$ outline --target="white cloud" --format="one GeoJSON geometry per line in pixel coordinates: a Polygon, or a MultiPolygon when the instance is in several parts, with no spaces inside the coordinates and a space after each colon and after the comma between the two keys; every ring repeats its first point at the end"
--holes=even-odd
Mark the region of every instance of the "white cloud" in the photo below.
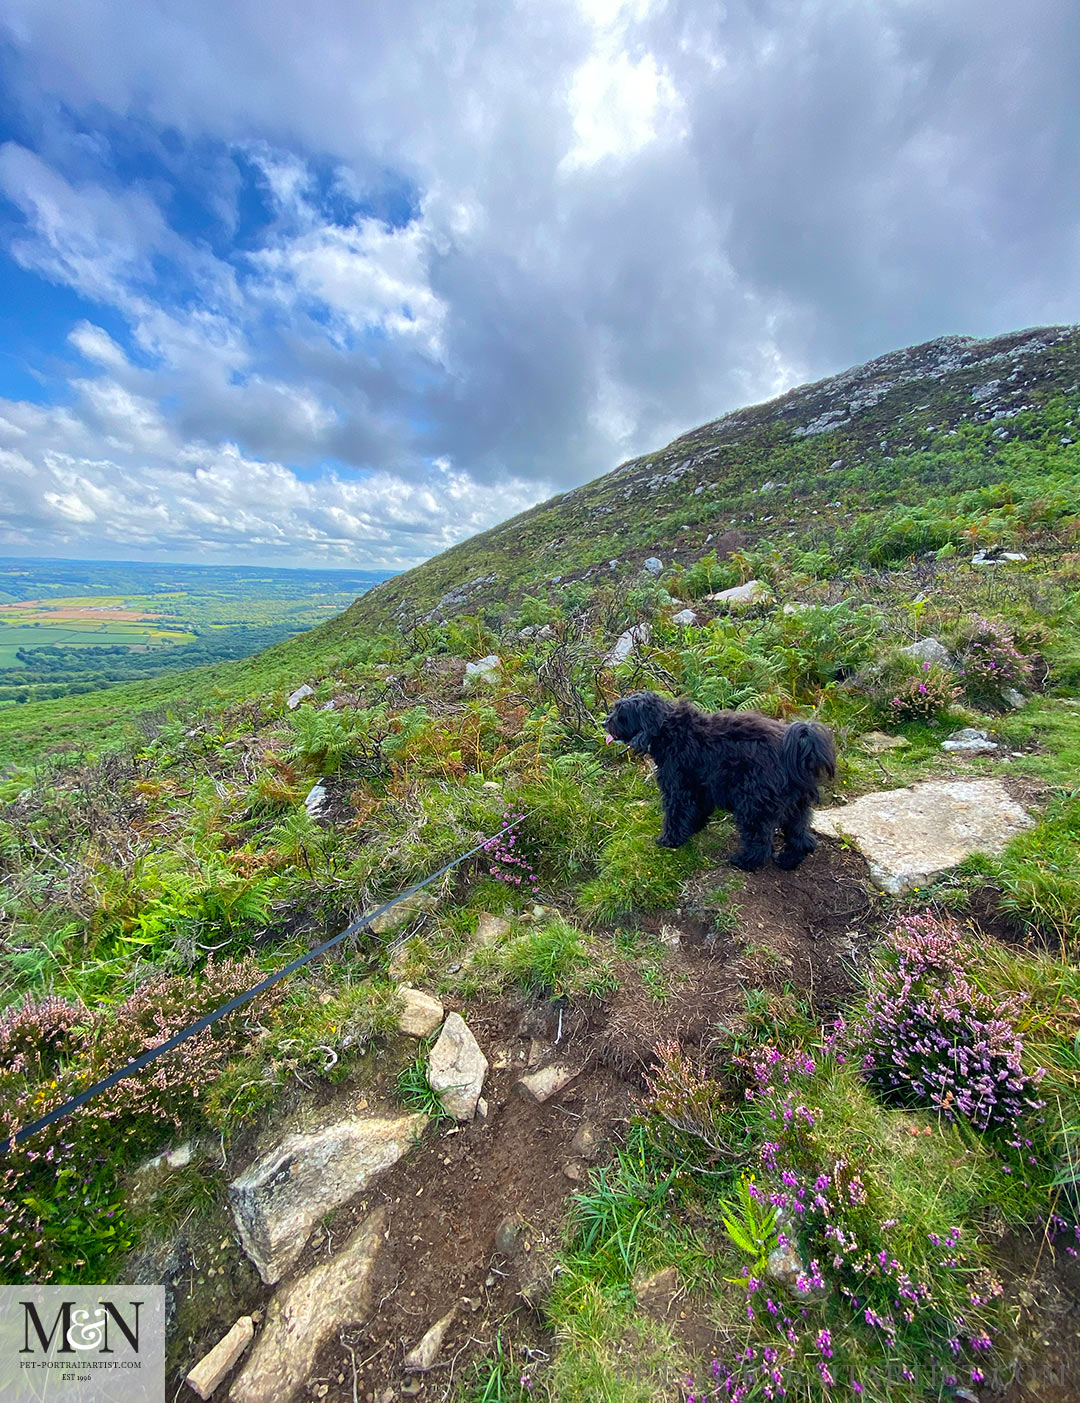
{"type": "Polygon", "coordinates": [[[6,404],[0,430],[0,488],[10,541],[73,549],[105,541],[196,555],[267,551],[276,558],[415,560],[549,491],[575,484],[708,418],[888,349],[948,332],[991,333],[1013,325],[1076,319],[1080,305],[1080,147],[1073,59],[1080,41],[1080,10],[1048,0],[840,5],[648,0],[467,1],[448,8],[407,0],[234,0],[229,5],[8,0],[1,23],[14,56],[9,96],[35,138],[0,146],[5,245],[20,265],[90,301],[68,329],[73,363],[53,405],[6,404]],[[158,175],[134,178],[132,152],[158,161],[158,175]],[[203,195],[203,224],[184,214],[203,195]]]}

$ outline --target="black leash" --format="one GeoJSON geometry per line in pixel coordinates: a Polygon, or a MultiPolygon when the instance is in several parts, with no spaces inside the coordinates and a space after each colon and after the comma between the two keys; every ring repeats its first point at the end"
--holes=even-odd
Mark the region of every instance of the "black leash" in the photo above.
{"type": "Polygon", "coordinates": [[[98,1095],[180,1045],[349,937],[359,932],[380,916],[411,896],[422,890],[520,824],[531,813],[525,813],[504,826],[500,831],[453,859],[440,869],[376,909],[360,918],[342,931],[271,974],[257,985],[238,995],[163,1042],[151,1048],[132,1061],[20,1129],[0,1143],[0,1154],[6,1153],[49,1125],[71,1113],[98,1095]]]}

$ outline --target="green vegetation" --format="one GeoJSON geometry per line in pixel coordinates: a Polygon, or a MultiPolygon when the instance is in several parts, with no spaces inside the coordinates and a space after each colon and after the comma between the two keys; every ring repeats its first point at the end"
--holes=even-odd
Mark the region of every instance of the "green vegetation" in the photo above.
{"type": "Polygon", "coordinates": [[[4,1279],[109,1279],[148,1228],[123,1190],[133,1166],[183,1132],[227,1147],[295,1094],[327,1094],[336,1080],[440,1114],[415,1046],[393,1033],[396,981],[426,982],[462,1007],[617,1004],[658,1016],[678,1002],[680,971],[657,931],[673,912],[705,913],[710,931],[750,952],[764,937],[744,923],[745,891],[716,873],[732,837],[722,818],[676,854],[656,849],[657,793],[644,765],[605,741],[598,722],[616,695],[642,686],[716,705],[818,717],[834,728],[841,757],[835,798],[945,775],[1004,776],[1038,821],[998,857],[973,859],[929,888],[873,907],[888,933],[836,1023],[836,995],[762,978],[741,1015],[712,1028],[695,1047],[645,1047],[649,1091],[612,1158],[576,1194],[542,1319],[558,1345],[550,1362],[520,1355],[505,1328],[465,1384],[462,1399],[661,1400],[693,1369],[695,1397],[767,1398],[774,1367],[794,1397],[920,1398],[930,1363],[969,1388],[1012,1330],[998,1255],[1003,1233],[1063,1249],[1080,1158],[1080,987],[1075,936],[1080,926],[1080,426],[1080,336],[1029,354],[1008,420],[970,392],[991,375],[983,364],[892,387],[827,433],[795,434],[829,408],[827,386],[718,422],[383,584],[333,620],[250,659],[80,697],[13,706],[1,715],[5,1019],[0,1031],[0,1124],[18,1126],[238,985],[254,981],[523,813],[513,845],[486,851],[437,883],[385,939],[364,934],[118,1097],[3,1165],[5,1199],[18,1205],[0,1232],[4,1279]],[[907,1081],[885,1084],[863,1060],[903,1023],[899,973],[922,960],[908,990],[927,1028],[959,1056],[975,1055],[933,988],[947,987],[1016,1092],[1001,1120],[984,1120],[906,1051],[907,1081]],[[644,1274],[677,1267],[688,1314],[714,1344],[707,1358],[636,1300],[644,1274]],[[941,751],[941,740],[961,724],[992,730],[999,753],[971,758],[941,751]],[[764,1284],[762,1260],[787,1245],[799,1258],[803,1286],[764,1284]],[[754,578],[770,593],[733,614],[708,595],[754,578]],[[926,668],[901,650],[930,636],[961,665],[926,668]],[[54,1163],[80,1180],[84,1206],[73,1214],[55,1199],[54,1163]],[[622,664],[607,661],[615,638],[642,623],[649,633],[622,664]],[[494,652],[501,666],[491,680],[463,684],[464,663],[494,652]],[[972,549],[1004,545],[1027,559],[973,568],[972,549]],[[880,728],[906,744],[877,753],[862,738],[880,728]],[[303,802],[319,780],[328,798],[314,818],[303,802]],[[314,693],[292,711],[286,699],[304,681],[314,693]],[[481,917],[500,917],[499,936],[481,939],[481,917]],[[692,601],[695,625],[672,621],[692,601]]]}

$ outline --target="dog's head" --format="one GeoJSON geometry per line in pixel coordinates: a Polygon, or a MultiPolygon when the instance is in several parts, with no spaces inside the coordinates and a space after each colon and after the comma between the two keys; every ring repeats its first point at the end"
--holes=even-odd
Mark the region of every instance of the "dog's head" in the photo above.
{"type": "Polygon", "coordinates": [[[653,692],[646,691],[629,695],[616,702],[604,722],[604,727],[610,738],[626,743],[642,753],[647,752],[650,744],[662,728],[670,710],[670,704],[653,692]]]}

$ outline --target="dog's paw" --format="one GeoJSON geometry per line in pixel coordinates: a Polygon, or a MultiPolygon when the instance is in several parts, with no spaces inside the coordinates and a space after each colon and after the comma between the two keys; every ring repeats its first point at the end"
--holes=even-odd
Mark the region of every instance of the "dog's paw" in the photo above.
{"type": "Polygon", "coordinates": [[[667,836],[662,834],[654,840],[657,847],[668,849],[677,849],[680,845],[667,836]]]}
{"type": "Polygon", "coordinates": [[[789,871],[796,869],[809,854],[807,850],[793,850],[785,847],[774,859],[777,867],[782,870],[789,871]]]}
{"type": "Polygon", "coordinates": [[[767,858],[737,853],[728,858],[728,864],[742,871],[750,872],[759,870],[765,866],[767,858]]]}

